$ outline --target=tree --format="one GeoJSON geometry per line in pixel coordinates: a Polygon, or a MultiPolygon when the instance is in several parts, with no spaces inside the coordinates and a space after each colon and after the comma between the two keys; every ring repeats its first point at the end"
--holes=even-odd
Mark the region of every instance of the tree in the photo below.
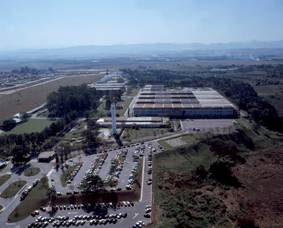
{"type": "Polygon", "coordinates": [[[82,185],[81,184],[83,190],[86,191],[95,191],[101,189],[103,186],[103,182],[101,178],[97,175],[87,175],[85,179],[83,180],[82,185]]]}
{"type": "Polygon", "coordinates": [[[87,125],[87,129],[84,133],[85,138],[86,142],[87,151],[92,151],[97,147],[98,143],[97,137],[98,135],[97,126],[95,120],[89,119],[88,120],[87,125]]]}
{"type": "Polygon", "coordinates": [[[22,164],[27,162],[28,160],[29,151],[27,147],[23,144],[24,145],[17,145],[13,148],[12,153],[12,163],[15,164],[22,164]]]}
{"type": "Polygon", "coordinates": [[[234,176],[231,170],[231,166],[229,163],[222,161],[216,161],[210,166],[209,171],[211,174],[211,176],[210,177],[222,184],[225,185],[229,186],[240,187],[241,185],[237,178],[234,176]]]}
{"type": "Polygon", "coordinates": [[[16,124],[15,120],[11,119],[7,119],[9,120],[4,120],[2,124],[2,128],[4,131],[8,131],[12,129],[16,126],[16,124]]]}

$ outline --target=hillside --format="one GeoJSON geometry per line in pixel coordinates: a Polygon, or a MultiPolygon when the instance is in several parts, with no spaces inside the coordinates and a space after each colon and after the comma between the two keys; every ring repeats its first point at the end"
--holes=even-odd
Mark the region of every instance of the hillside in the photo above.
{"type": "Polygon", "coordinates": [[[236,131],[228,135],[221,135],[217,136],[207,135],[200,137],[192,144],[180,147],[155,156],[154,161],[154,176],[155,180],[154,187],[154,201],[156,206],[154,215],[155,227],[209,227],[213,225],[217,227],[231,227],[248,225],[262,227],[279,225],[283,224],[282,206],[281,202],[283,185],[282,179],[283,175],[282,163],[280,159],[283,155],[283,151],[280,147],[282,140],[282,135],[267,130],[247,120],[240,120],[236,127],[236,131]]]}

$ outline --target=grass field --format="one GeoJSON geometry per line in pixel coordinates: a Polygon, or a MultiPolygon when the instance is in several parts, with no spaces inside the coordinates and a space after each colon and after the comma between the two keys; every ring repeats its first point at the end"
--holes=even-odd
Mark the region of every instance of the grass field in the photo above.
{"type": "Polygon", "coordinates": [[[0,196],[3,198],[10,198],[16,195],[19,190],[26,184],[26,181],[20,180],[15,182],[14,182],[7,187],[1,194],[0,196]]]}
{"type": "Polygon", "coordinates": [[[27,168],[24,172],[24,175],[27,176],[33,176],[37,175],[40,171],[40,168],[36,167],[31,167],[27,168]]]}
{"type": "Polygon", "coordinates": [[[40,181],[37,186],[33,188],[26,198],[21,202],[9,216],[8,218],[8,222],[16,222],[21,220],[29,216],[31,212],[32,212],[40,207],[46,203],[48,199],[48,181],[47,177],[43,177],[40,181]]]}
{"type": "Polygon", "coordinates": [[[4,133],[7,134],[19,134],[35,132],[40,132],[45,128],[49,126],[50,124],[54,122],[54,121],[46,119],[29,119],[28,121],[18,125],[10,131],[4,133]]]}
{"type": "Polygon", "coordinates": [[[126,128],[124,131],[123,135],[123,139],[129,141],[137,140],[138,139],[148,137],[154,137],[160,135],[162,135],[169,132],[169,129],[167,128],[142,128],[138,129],[126,128]]]}
{"type": "Polygon", "coordinates": [[[4,184],[11,176],[12,175],[6,174],[1,176],[0,177],[0,186],[4,184]]]}
{"type": "Polygon", "coordinates": [[[128,108],[133,98],[134,97],[123,97],[122,100],[123,104],[123,108],[122,109],[118,109],[117,112],[117,113],[119,116],[123,116],[125,112],[128,108]]]}
{"type": "Polygon", "coordinates": [[[75,85],[79,85],[85,83],[90,83],[95,81],[102,77],[103,75],[95,73],[95,74],[84,76],[75,76],[62,78],[58,80],[49,82],[45,84],[40,85],[24,89],[20,91],[7,95],[0,95],[0,122],[12,116],[16,113],[21,112],[25,112],[43,104],[46,100],[47,96],[52,92],[57,90],[60,86],[75,85]]]}

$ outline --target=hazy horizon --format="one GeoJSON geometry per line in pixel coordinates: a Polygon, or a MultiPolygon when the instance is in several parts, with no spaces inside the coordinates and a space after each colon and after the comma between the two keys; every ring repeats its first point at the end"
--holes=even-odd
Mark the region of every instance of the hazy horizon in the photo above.
{"type": "Polygon", "coordinates": [[[0,24],[1,28],[0,45],[0,50],[59,48],[90,45],[117,45],[138,44],[171,43],[176,44],[199,43],[209,44],[220,43],[256,41],[272,41],[283,40],[283,32],[279,22],[283,20],[283,2],[279,0],[250,0],[244,1],[232,0],[228,1],[220,0],[215,1],[203,0],[178,0],[174,1],[166,0],[151,1],[147,0],[126,0],[122,2],[111,0],[102,2],[87,0],[83,1],[67,0],[58,1],[54,0],[44,1],[28,0],[24,1],[10,0],[0,1],[0,24]]]}

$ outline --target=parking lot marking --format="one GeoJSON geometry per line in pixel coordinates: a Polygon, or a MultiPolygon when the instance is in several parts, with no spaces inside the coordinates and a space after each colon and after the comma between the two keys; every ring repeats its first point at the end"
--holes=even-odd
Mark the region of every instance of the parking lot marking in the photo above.
{"type": "Polygon", "coordinates": [[[139,214],[140,213],[135,213],[135,215],[131,218],[134,219],[139,215],[139,214]]]}
{"type": "Polygon", "coordinates": [[[68,212],[69,216],[71,214],[78,214],[78,212],[68,212]]]}
{"type": "Polygon", "coordinates": [[[144,185],[144,181],[145,175],[144,177],[145,164],[145,160],[143,156],[143,161],[142,176],[142,181],[141,185],[140,200],[139,201],[141,202],[143,198],[143,191],[144,185]]]}

